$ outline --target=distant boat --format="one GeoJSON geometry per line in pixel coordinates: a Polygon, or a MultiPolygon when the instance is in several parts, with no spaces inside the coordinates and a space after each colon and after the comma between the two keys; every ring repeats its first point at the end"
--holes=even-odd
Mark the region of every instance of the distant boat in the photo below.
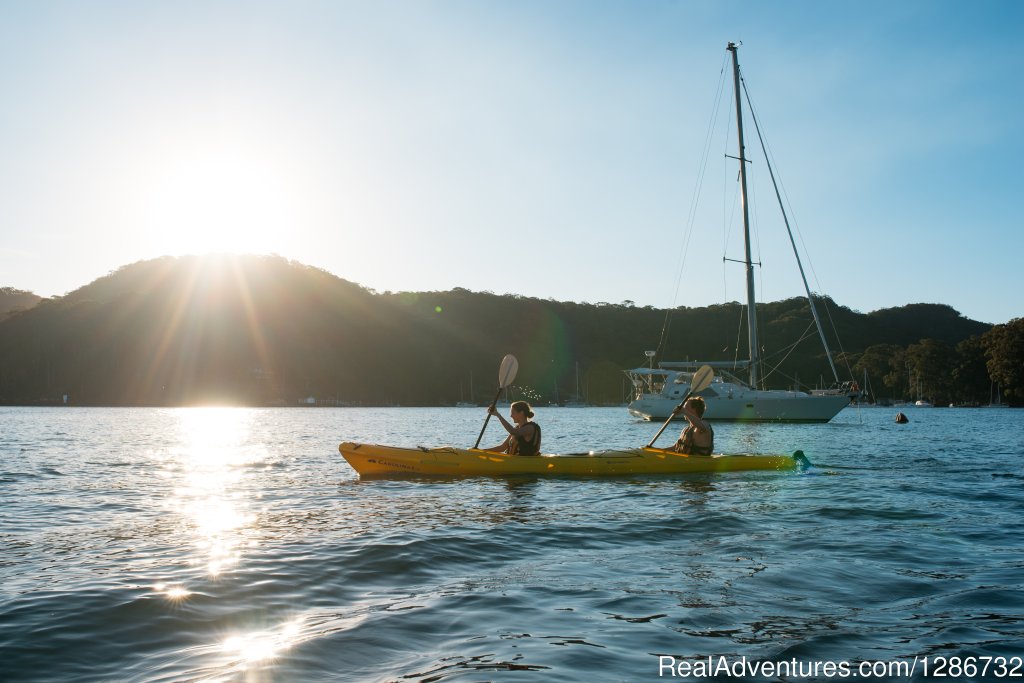
{"type": "Polygon", "coordinates": [[[577,360],[575,367],[576,392],[574,397],[562,403],[562,407],[572,407],[576,408],[583,407],[587,407],[587,403],[583,398],[580,392],[579,367],[579,363],[577,360]]]}
{"type": "Polygon", "coordinates": [[[1001,402],[1001,395],[1002,393],[1001,384],[992,383],[990,384],[990,403],[984,407],[993,408],[1003,408],[1008,406],[1001,402]]]}
{"type": "MultiPolygon", "coordinates": [[[[805,422],[828,422],[860,392],[851,381],[841,385],[791,232],[790,238],[810,304],[810,308],[836,382],[835,388],[806,392],[791,390],[772,390],[758,388],[761,362],[757,323],[747,190],[747,162],[743,133],[743,118],[741,102],[741,82],[736,43],[729,43],[728,50],[732,55],[738,146],[739,175],[744,235],[746,281],[749,360],[734,362],[661,362],[657,368],[653,367],[654,351],[646,352],[651,365],[626,371],[634,387],[634,397],[627,407],[630,414],[648,420],[665,420],[687,393],[694,371],[702,365],[710,365],[717,370],[715,380],[709,388],[699,394],[706,402],[705,418],[711,420],[805,422]],[[749,372],[749,382],[745,382],[731,373],[743,368],[749,372]]],[[[766,164],[774,184],[775,178],[770,165],[766,164]]],[[[776,186],[776,195],[782,209],[781,196],[776,186]]],[[[783,218],[789,231],[789,222],[783,209],[783,218]]]]}
{"type": "Polygon", "coordinates": [[[865,368],[863,372],[862,386],[855,386],[852,388],[860,390],[858,394],[854,400],[857,404],[862,406],[878,402],[870,385],[867,369],[865,368]],[[875,401],[871,399],[875,397],[875,401]]]}
{"type": "MultiPolygon", "coordinates": [[[[478,405],[472,400],[474,395],[473,380],[472,372],[470,370],[469,383],[470,389],[469,393],[470,401],[461,400],[456,403],[455,407],[461,408],[478,407],[478,405]]],[[[462,398],[462,386],[460,382],[460,399],[462,398]]]]}
{"type": "Polygon", "coordinates": [[[916,378],[916,391],[918,398],[915,402],[914,405],[918,407],[933,407],[932,403],[922,398],[922,393],[920,376],[919,372],[916,378]]]}

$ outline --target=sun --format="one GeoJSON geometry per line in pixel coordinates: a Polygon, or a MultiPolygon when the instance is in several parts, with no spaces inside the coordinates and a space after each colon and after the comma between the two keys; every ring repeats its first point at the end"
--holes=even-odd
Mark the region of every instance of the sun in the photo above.
{"type": "Polygon", "coordinates": [[[214,143],[200,147],[192,146],[170,151],[150,187],[146,203],[151,244],[162,254],[227,252],[240,253],[270,253],[280,251],[295,211],[296,198],[286,166],[264,150],[225,143],[214,143]]]}

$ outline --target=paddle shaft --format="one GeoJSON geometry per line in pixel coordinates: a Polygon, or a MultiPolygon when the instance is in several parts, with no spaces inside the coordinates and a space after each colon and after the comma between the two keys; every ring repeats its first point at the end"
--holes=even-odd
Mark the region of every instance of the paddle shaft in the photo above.
{"type": "MultiPolygon", "coordinates": [[[[477,440],[475,446],[474,444],[474,449],[479,448],[479,445],[482,439],[482,437],[485,431],[491,415],[488,410],[488,413],[477,440]]],[[[494,399],[490,405],[491,409],[495,407],[498,400],[504,387],[499,387],[494,399]]]]}
{"type": "Polygon", "coordinates": [[[654,436],[647,446],[649,448],[653,447],[654,444],[668,426],[677,410],[681,409],[687,400],[693,395],[692,390],[686,394],[683,400],[672,413],[654,436]]]}

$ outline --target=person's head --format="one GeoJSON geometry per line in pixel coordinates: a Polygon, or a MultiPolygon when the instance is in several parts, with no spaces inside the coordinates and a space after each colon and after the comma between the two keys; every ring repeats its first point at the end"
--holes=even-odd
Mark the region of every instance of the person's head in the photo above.
{"type": "Polygon", "coordinates": [[[517,413],[523,416],[524,420],[534,417],[534,414],[529,403],[525,401],[514,401],[510,407],[510,412],[514,418],[517,413]]]}
{"type": "Polygon", "coordinates": [[[706,404],[703,398],[698,396],[687,399],[685,406],[692,410],[697,416],[702,418],[706,409],[706,404]]]}

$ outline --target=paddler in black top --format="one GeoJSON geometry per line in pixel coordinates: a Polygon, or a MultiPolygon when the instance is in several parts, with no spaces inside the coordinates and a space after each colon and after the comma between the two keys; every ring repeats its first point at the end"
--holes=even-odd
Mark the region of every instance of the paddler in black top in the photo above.
{"type": "Polygon", "coordinates": [[[687,399],[681,408],[677,407],[673,412],[673,416],[681,414],[689,423],[682,431],[678,440],[675,445],[674,450],[680,453],[694,455],[712,455],[714,446],[714,434],[710,424],[702,419],[706,409],[706,402],[698,396],[687,399]]]}
{"type": "Polygon", "coordinates": [[[509,435],[501,445],[486,450],[514,455],[527,456],[540,455],[541,439],[541,427],[536,423],[529,420],[535,416],[529,404],[525,401],[516,401],[511,404],[510,415],[515,425],[509,423],[498,411],[493,405],[488,408],[489,413],[497,417],[509,435]]]}

